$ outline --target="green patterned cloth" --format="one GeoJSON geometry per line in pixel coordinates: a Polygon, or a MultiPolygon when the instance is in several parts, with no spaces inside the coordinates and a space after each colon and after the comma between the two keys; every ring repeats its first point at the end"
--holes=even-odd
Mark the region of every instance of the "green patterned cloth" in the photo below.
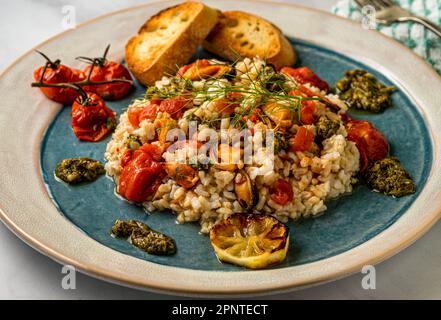
{"type": "MultiPolygon", "coordinates": [[[[441,75],[441,38],[426,28],[419,24],[412,22],[403,22],[401,23],[394,23],[388,26],[380,24],[375,25],[377,30],[400,41],[426,60],[441,75]]],[[[415,14],[420,16],[424,16],[440,26],[441,24],[441,0],[395,0],[395,3],[415,14]]],[[[344,0],[337,3],[335,7],[332,9],[333,13],[358,21],[362,21],[362,14],[360,9],[353,0],[344,0]]]]}

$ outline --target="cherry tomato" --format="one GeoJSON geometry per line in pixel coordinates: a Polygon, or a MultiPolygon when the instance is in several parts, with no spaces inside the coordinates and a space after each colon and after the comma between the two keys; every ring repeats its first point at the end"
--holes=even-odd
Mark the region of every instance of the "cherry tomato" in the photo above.
{"type": "MultiPolygon", "coordinates": [[[[49,84],[68,83],[77,82],[81,81],[85,79],[84,73],[80,70],[74,69],[61,64],[52,64],[52,66],[48,67],[45,72],[43,79],[43,83],[49,84]]],[[[52,100],[65,105],[73,103],[78,96],[78,92],[71,88],[43,87],[39,87],[45,96],[52,100]]],[[[40,80],[44,69],[44,67],[40,67],[34,71],[34,78],[37,82],[40,80]]]]}
{"type": "Polygon", "coordinates": [[[129,121],[134,128],[138,128],[140,123],[141,122],[146,119],[153,119],[155,118],[158,111],[158,105],[160,104],[160,100],[158,99],[152,99],[149,104],[144,107],[130,107],[128,110],[128,117],[129,121]]]}
{"type": "Polygon", "coordinates": [[[163,167],[163,164],[159,162],[162,153],[160,148],[157,145],[145,144],[134,152],[129,161],[123,168],[118,181],[118,193],[130,201],[139,203],[145,201],[150,197],[154,195],[166,174],[163,167]]]}
{"type": "Polygon", "coordinates": [[[283,179],[279,179],[275,184],[271,190],[270,193],[270,198],[275,202],[280,205],[285,205],[289,202],[292,201],[294,194],[291,184],[287,181],[283,179]]]}
{"type": "Polygon", "coordinates": [[[314,86],[320,89],[320,90],[327,91],[329,90],[329,86],[327,82],[318,77],[312,70],[307,67],[295,68],[288,67],[284,67],[279,71],[281,72],[291,76],[295,79],[298,83],[303,84],[309,83],[314,86]]]}
{"type": "Polygon", "coordinates": [[[306,128],[302,126],[300,126],[293,140],[291,145],[290,150],[294,152],[301,151],[301,152],[306,151],[311,148],[312,145],[315,137],[313,132],[306,128]]]}
{"type": "Polygon", "coordinates": [[[116,115],[111,109],[107,107],[103,99],[95,93],[87,93],[88,101],[86,105],[80,103],[80,98],[77,98],[72,106],[71,115],[72,113],[72,127],[75,134],[80,140],[90,141],[95,142],[100,140],[113,130],[116,125],[116,115]]]}
{"type": "Polygon", "coordinates": [[[185,109],[191,107],[191,101],[181,96],[177,96],[175,97],[169,98],[161,101],[161,102],[158,109],[159,112],[167,112],[172,118],[176,120],[181,118],[183,116],[185,109]]]}
{"type": "MultiPolygon", "coordinates": [[[[117,62],[113,61],[105,60],[104,65],[95,65],[92,71],[90,78],[91,81],[107,81],[115,79],[120,79],[133,80],[128,70],[121,64],[117,62]]],[[[85,90],[96,93],[104,99],[107,100],[118,100],[126,96],[130,91],[132,87],[132,84],[124,82],[116,82],[114,83],[85,86],[85,90]]],[[[88,65],[84,71],[85,76],[89,74],[92,65],[88,65]]]]}
{"type": "Polygon", "coordinates": [[[131,160],[133,156],[133,150],[131,149],[126,150],[126,151],[121,159],[120,164],[121,162],[121,167],[125,167],[131,160]]]}
{"type": "Polygon", "coordinates": [[[369,122],[365,120],[351,120],[346,124],[348,135],[348,140],[355,142],[360,153],[361,171],[365,170],[374,162],[382,159],[386,157],[389,151],[389,145],[385,136],[369,122]]]}

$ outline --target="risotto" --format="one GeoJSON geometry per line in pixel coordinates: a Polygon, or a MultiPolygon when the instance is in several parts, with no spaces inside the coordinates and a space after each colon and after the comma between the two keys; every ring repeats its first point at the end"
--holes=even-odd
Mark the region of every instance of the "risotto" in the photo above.
{"type": "Polygon", "coordinates": [[[326,201],[351,192],[360,164],[360,155],[355,143],[348,140],[344,122],[346,106],[336,95],[331,94],[313,77],[300,80],[284,67],[279,72],[257,57],[253,59],[246,58],[231,65],[217,60],[201,60],[180,69],[176,76],[164,77],[152,87],[148,88],[145,99],[135,100],[120,117],[119,123],[105,152],[107,174],[114,178],[119,193],[129,200],[139,203],[149,212],[169,210],[175,212],[179,223],[200,222],[202,233],[208,233],[215,223],[237,212],[265,213],[272,215],[284,222],[288,220],[318,216],[326,211],[326,201]],[[156,146],[160,153],[155,161],[159,166],[154,179],[147,181],[149,193],[132,199],[127,192],[127,159],[146,145],[156,146]],[[119,181],[123,175],[125,182],[119,181]]]}

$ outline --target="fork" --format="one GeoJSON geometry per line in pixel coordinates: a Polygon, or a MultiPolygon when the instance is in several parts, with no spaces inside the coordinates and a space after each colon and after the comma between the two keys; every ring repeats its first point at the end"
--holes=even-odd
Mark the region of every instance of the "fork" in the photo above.
{"type": "Polygon", "coordinates": [[[361,8],[365,6],[370,5],[374,7],[376,11],[376,21],[379,23],[388,25],[394,22],[400,22],[411,21],[419,23],[423,25],[430,30],[440,37],[441,37],[441,27],[437,25],[429,20],[423,17],[417,16],[395,4],[392,0],[354,0],[361,8]]]}

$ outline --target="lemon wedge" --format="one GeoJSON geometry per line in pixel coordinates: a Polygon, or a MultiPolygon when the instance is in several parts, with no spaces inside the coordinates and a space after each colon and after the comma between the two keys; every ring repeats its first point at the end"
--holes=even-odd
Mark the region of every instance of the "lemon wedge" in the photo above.
{"type": "Polygon", "coordinates": [[[217,256],[220,261],[234,264],[252,269],[260,269],[283,262],[287,254],[289,243],[289,228],[272,216],[261,214],[250,214],[236,213],[217,223],[210,231],[210,239],[217,256]]]}

